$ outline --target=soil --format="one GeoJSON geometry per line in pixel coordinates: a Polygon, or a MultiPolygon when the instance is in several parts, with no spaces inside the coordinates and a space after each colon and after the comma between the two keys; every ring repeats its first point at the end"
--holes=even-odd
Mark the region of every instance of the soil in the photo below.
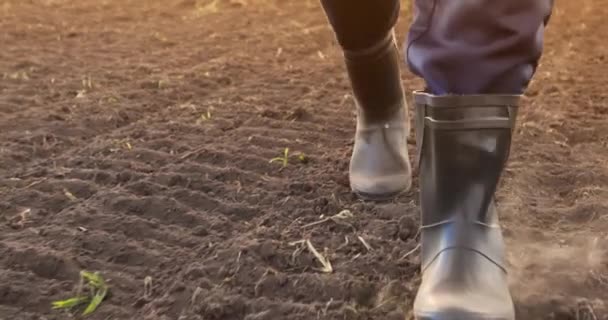
{"type": "MultiPolygon", "coordinates": [[[[309,0],[103,0],[4,0],[0,5],[0,309],[0,319],[67,319],[72,315],[51,309],[51,301],[68,298],[75,290],[80,269],[99,271],[109,283],[111,294],[89,319],[222,319],[407,319],[419,280],[417,187],[390,203],[377,204],[358,201],[349,190],[347,170],[354,128],[354,108],[340,53],[317,1],[309,0]],[[304,242],[305,238],[332,263],[334,273],[326,273],[304,242]],[[347,209],[354,217],[309,225],[347,209]],[[279,156],[289,147],[289,165],[268,161],[279,156]],[[152,278],[152,291],[144,294],[144,278],[152,278]]],[[[607,4],[602,0],[567,1],[558,1],[547,34],[544,57],[521,110],[511,158],[497,195],[508,244],[509,271],[519,319],[608,320],[608,49],[607,4]]],[[[422,83],[404,68],[403,81],[408,90],[421,89],[422,83]]],[[[406,4],[398,28],[402,40],[412,15],[406,4]]]]}

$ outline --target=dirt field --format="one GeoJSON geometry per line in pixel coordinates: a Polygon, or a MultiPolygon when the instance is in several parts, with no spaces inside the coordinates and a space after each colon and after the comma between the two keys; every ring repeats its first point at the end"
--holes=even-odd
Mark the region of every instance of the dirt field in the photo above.
{"type": "MultiPolygon", "coordinates": [[[[417,242],[417,187],[390,204],[360,203],[349,191],[347,169],[354,128],[353,103],[340,55],[317,1],[309,0],[146,0],[2,0],[0,6],[0,319],[69,319],[69,314],[51,309],[51,302],[72,295],[81,269],[99,271],[110,281],[111,295],[89,319],[271,320],[286,319],[406,319],[419,281],[417,242]],[[315,257],[297,240],[310,239],[312,245],[333,264],[334,273],[322,273],[315,257]],[[288,147],[290,151],[289,166],[268,162],[288,147]],[[348,209],[354,217],[309,225],[348,209]],[[144,298],[144,277],[152,277],[152,293],[144,298]]],[[[508,244],[512,286],[520,319],[608,320],[608,33],[606,0],[559,1],[548,32],[543,61],[522,108],[511,159],[498,196],[508,244]]],[[[405,2],[399,29],[401,40],[412,16],[405,2]]],[[[421,88],[421,81],[404,71],[404,83],[409,90],[421,88]]]]}

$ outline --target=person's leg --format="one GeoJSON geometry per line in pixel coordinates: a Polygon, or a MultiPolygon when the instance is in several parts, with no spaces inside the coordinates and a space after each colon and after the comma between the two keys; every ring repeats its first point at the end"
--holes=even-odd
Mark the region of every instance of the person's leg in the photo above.
{"type": "Polygon", "coordinates": [[[416,116],[421,213],[422,280],[414,305],[414,313],[417,320],[446,320],[457,319],[480,320],[511,320],[515,318],[513,304],[508,287],[504,254],[504,245],[494,200],[494,194],[508,157],[519,99],[533,75],[541,55],[543,34],[552,6],[552,0],[512,0],[506,1],[484,0],[415,0],[416,14],[408,39],[407,59],[411,70],[426,80],[427,88],[423,91],[414,93],[416,116]]]}
{"type": "Polygon", "coordinates": [[[380,200],[389,198],[410,187],[411,183],[411,169],[407,152],[407,137],[409,130],[404,94],[401,84],[399,67],[400,57],[392,31],[399,12],[399,0],[320,0],[333,28],[338,42],[343,49],[346,67],[356,102],[358,114],[355,141],[349,170],[351,187],[356,194],[365,199],[380,200]]]}
{"type": "Polygon", "coordinates": [[[483,0],[460,0],[456,1],[438,0],[415,0],[415,18],[410,29],[407,42],[407,61],[411,71],[423,78],[426,82],[430,93],[438,95],[451,94],[522,94],[532,77],[542,53],[544,29],[550,15],[554,0],[513,0],[505,1],[483,0]]]}
{"type": "Polygon", "coordinates": [[[332,27],[337,40],[341,47],[347,51],[351,51],[364,50],[373,46],[386,37],[387,34],[391,32],[398,18],[400,4],[399,0],[369,1],[371,0],[320,0],[321,4],[332,27]]]}

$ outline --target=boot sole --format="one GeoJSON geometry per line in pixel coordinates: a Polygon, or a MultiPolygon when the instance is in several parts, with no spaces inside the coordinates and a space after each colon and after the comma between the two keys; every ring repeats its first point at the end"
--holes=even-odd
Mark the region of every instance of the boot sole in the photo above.
{"type": "Polygon", "coordinates": [[[414,319],[417,320],[515,320],[515,318],[511,316],[505,315],[501,316],[491,315],[473,314],[469,312],[457,311],[450,312],[441,312],[434,314],[429,314],[425,313],[421,314],[414,314],[414,319]]]}
{"type": "Polygon", "coordinates": [[[359,191],[355,189],[352,189],[352,192],[360,199],[366,201],[383,202],[392,200],[401,194],[406,192],[410,190],[411,186],[411,183],[409,186],[403,189],[392,192],[379,194],[375,194],[363,192],[359,191]]]}
{"type": "Polygon", "coordinates": [[[388,201],[393,199],[403,192],[404,192],[404,190],[396,192],[391,193],[379,194],[372,194],[361,192],[354,190],[353,189],[353,193],[360,199],[366,201],[370,201],[379,202],[388,201]]]}
{"type": "Polygon", "coordinates": [[[489,316],[491,317],[482,316],[459,314],[446,314],[448,315],[425,316],[415,316],[415,320],[513,320],[514,318],[497,317],[489,316]]]}

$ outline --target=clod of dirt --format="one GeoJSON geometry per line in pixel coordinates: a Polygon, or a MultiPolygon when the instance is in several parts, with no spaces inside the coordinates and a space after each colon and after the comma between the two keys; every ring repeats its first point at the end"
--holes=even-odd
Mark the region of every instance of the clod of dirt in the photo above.
{"type": "Polygon", "coordinates": [[[271,295],[272,293],[277,291],[281,288],[286,286],[288,282],[288,278],[283,274],[269,274],[261,278],[255,286],[255,297],[266,296],[271,295]]]}
{"type": "Polygon", "coordinates": [[[366,232],[379,238],[386,238],[395,239],[399,232],[399,226],[394,221],[390,221],[375,219],[376,220],[371,220],[368,224],[366,228],[366,232]]]}
{"type": "Polygon", "coordinates": [[[415,237],[418,231],[418,223],[416,220],[409,216],[403,216],[399,221],[398,225],[399,227],[398,235],[401,240],[403,241],[407,241],[415,237]]]}
{"type": "Polygon", "coordinates": [[[276,111],[268,109],[265,109],[259,114],[263,117],[273,119],[280,119],[280,113],[276,111]]]}
{"type": "Polygon", "coordinates": [[[302,107],[298,107],[285,115],[285,112],[281,112],[270,109],[265,109],[261,111],[260,115],[263,117],[277,120],[300,121],[312,121],[313,117],[311,113],[302,107]]]}
{"type": "Polygon", "coordinates": [[[382,219],[391,220],[399,220],[403,215],[405,211],[404,208],[403,204],[399,203],[399,204],[388,203],[390,204],[385,204],[377,207],[376,210],[378,218],[382,219]]]}
{"type": "Polygon", "coordinates": [[[265,260],[269,260],[270,259],[276,255],[276,246],[270,241],[265,241],[257,247],[257,252],[260,256],[261,258],[265,260]]]}
{"type": "Polygon", "coordinates": [[[205,319],[213,320],[234,319],[242,319],[249,308],[248,304],[242,296],[230,295],[232,296],[224,296],[220,297],[216,296],[212,296],[206,299],[202,304],[203,308],[202,312],[205,319]]]}
{"type": "Polygon", "coordinates": [[[193,228],[192,234],[199,237],[204,237],[208,235],[209,235],[209,231],[207,227],[200,225],[193,228]]]}
{"type": "Polygon", "coordinates": [[[350,284],[350,290],[349,294],[354,301],[357,305],[369,308],[373,307],[376,301],[376,291],[377,293],[376,287],[373,283],[369,282],[354,282],[350,284]]]}
{"type": "Polygon", "coordinates": [[[314,119],[313,118],[312,114],[305,109],[301,107],[298,107],[289,114],[286,118],[287,120],[298,121],[311,121],[314,119]]]}

